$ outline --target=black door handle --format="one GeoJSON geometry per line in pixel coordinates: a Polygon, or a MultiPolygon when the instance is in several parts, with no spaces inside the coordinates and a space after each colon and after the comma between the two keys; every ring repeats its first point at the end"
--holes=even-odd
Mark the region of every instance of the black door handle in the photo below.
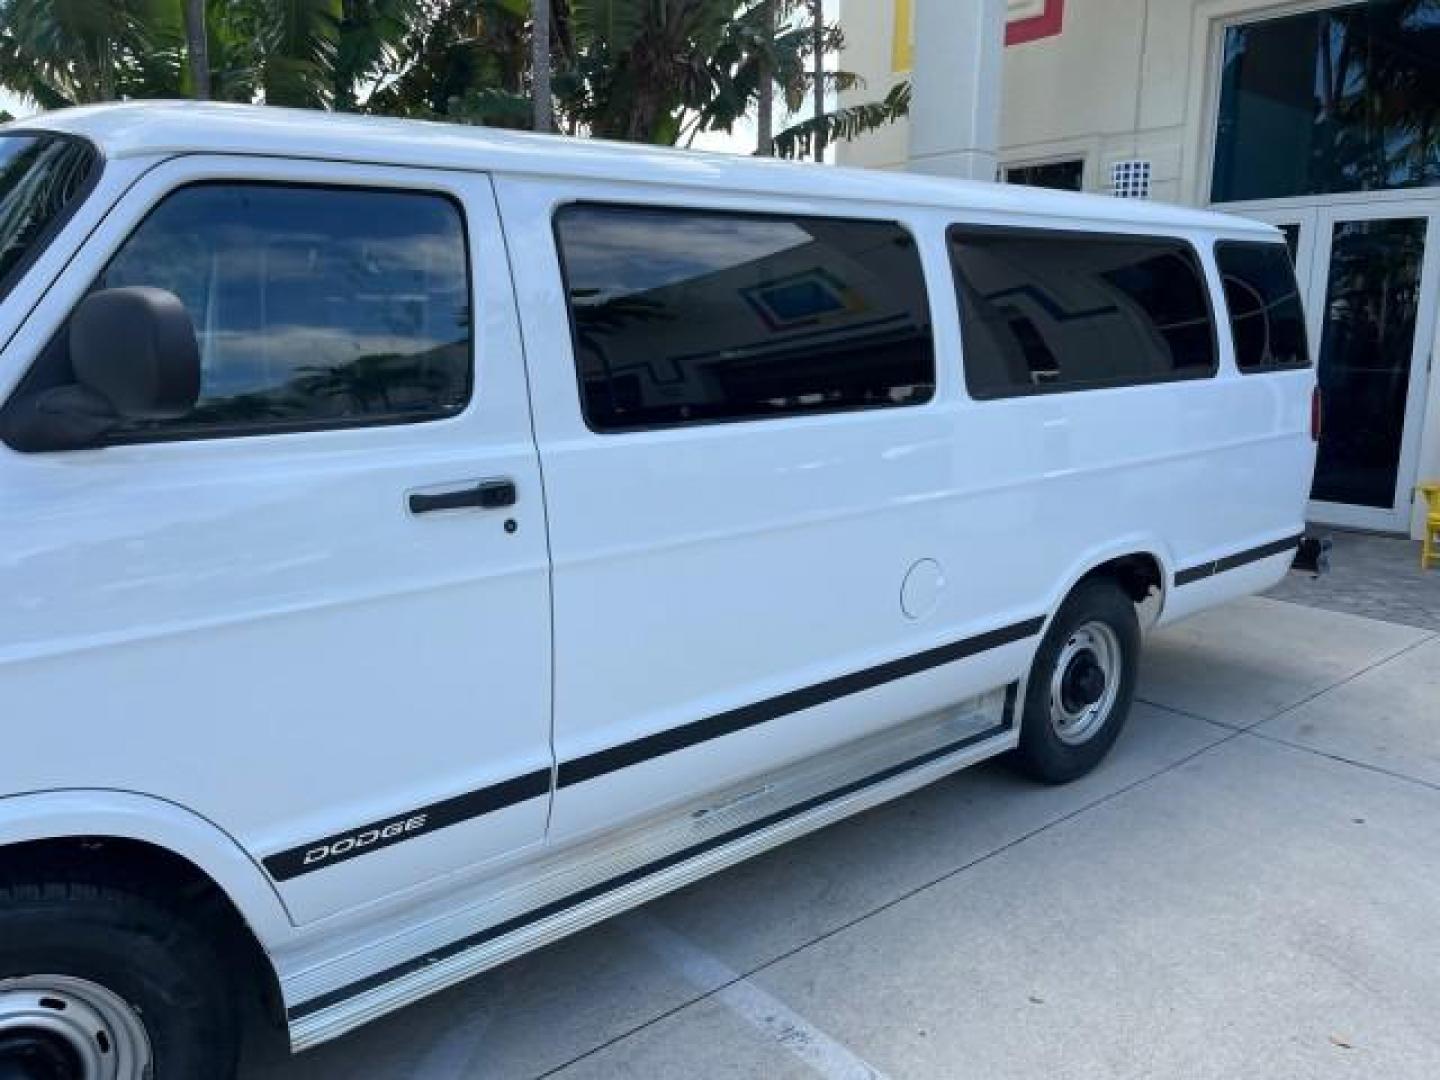
{"type": "Polygon", "coordinates": [[[414,514],[469,508],[489,509],[501,509],[513,506],[517,500],[517,486],[511,479],[483,481],[450,491],[432,492],[410,492],[408,498],[409,509],[414,514]]]}

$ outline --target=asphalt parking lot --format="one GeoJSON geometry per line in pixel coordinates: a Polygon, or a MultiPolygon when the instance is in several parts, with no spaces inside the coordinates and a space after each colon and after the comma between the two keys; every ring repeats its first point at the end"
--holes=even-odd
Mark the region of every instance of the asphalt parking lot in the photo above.
{"type": "Polygon", "coordinates": [[[500,969],[290,1061],[252,1047],[245,1080],[657,1077],[1440,1077],[1440,632],[1255,597],[1157,634],[1148,641],[1137,708],[1114,754],[1095,774],[1065,788],[1037,788],[991,763],[823,831],[500,969]]]}

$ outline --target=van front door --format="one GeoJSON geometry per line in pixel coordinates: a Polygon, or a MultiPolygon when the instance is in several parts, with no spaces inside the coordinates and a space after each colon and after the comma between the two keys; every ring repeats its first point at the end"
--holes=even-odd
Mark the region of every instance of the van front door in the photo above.
{"type": "Polygon", "coordinates": [[[488,178],[435,172],[191,156],[158,167],[127,193],[0,357],[1,397],[66,379],[65,319],[91,287],[154,286],[178,295],[196,328],[202,367],[201,401],[188,416],[121,427],[102,449],[33,454],[0,447],[0,697],[9,721],[0,775],[5,790],[92,786],[146,793],[193,810],[226,830],[268,870],[296,922],[305,922],[505,858],[543,839],[551,785],[548,567],[540,479],[509,277],[488,178]]]}

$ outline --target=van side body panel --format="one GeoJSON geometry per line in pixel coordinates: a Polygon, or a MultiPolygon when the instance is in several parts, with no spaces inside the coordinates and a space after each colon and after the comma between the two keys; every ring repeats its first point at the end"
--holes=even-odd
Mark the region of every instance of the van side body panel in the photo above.
{"type": "MultiPolygon", "coordinates": [[[[1047,227],[1184,237],[1199,251],[1216,311],[1220,369],[1215,378],[983,402],[969,396],[945,231],[953,224],[1033,225],[1031,194],[918,182],[910,201],[878,179],[813,170],[813,192],[784,167],[724,161],[340,120],[310,147],[255,141],[253,158],[213,153],[160,164],[123,147],[96,190],[0,312],[0,391],[8,393],[144,209],[175,183],[208,175],[442,190],[462,200],[470,234],[476,371],[473,401],[459,417],[430,423],[23,456],[1,445],[0,704],[18,723],[0,763],[0,843],[95,832],[149,841],[191,859],[229,894],[275,962],[296,1045],[304,1047],[749,855],[1015,745],[1025,676],[1049,619],[1083,575],[1113,558],[1146,554],[1162,567],[1162,623],[1270,585],[1290,563],[1282,542],[1300,533],[1314,451],[1308,432],[1312,370],[1243,377],[1236,371],[1210,244],[1231,227],[1215,215],[1034,195],[1047,227]],[[552,214],[578,200],[896,221],[912,234],[927,278],[937,366],[934,399],[908,407],[599,435],[585,424],[552,214]],[[520,777],[541,777],[544,791],[438,830],[277,881],[273,860],[520,777]],[[498,477],[517,482],[519,503],[501,515],[410,514],[409,491],[498,477]],[[910,603],[908,575],[927,562],[924,604],[910,603]],[[393,131],[417,132],[411,159],[393,131]],[[704,738],[675,737],[696,724],[713,726],[704,738]]],[[[234,111],[202,107],[177,114],[233,124],[234,111]]],[[[105,113],[82,110],[56,122],[83,129],[105,113]]]]}
{"type": "MultiPolygon", "coordinates": [[[[559,774],[551,842],[593,835],[670,804],[934,711],[1020,677],[1033,652],[1043,610],[1019,592],[1007,604],[979,610],[966,604],[964,583],[980,524],[964,517],[956,500],[967,466],[953,450],[959,383],[950,348],[939,345],[936,395],[928,404],[729,423],[696,423],[660,430],[595,433],[582,417],[569,319],[550,227],[557,210],[578,201],[695,207],[685,192],[621,184],[549,182],[501,176],[496,184],[511,250],[528,254],[515,262],[550,516],[557,666],[554,736],[559,774]],[[969,656],[879,684],[863,674],[883,665],[996,633],[1001,639],[969,656]],[[906,573],[925,559],[937,563],[943,580],[931,605],[916,619],[902,609],[906,573]],[[725,731],[737,710],[757,710],[765,719],[717,737],[671,749],[664,734],[712,722],[725,731]],[[790,708],[787,695],[816,688],[801,709],[790,708]],[[833,682],[859,676],[853,694],[833,682]]],[[[901,209],[749,198],[703,200],[706,209],[905,221],[901,209]]],[[[910,228],[934,281],[943,280],[918,229],[910,228]]],[[[947,325],[936,337],[953,344],[954,318],[947,325]]]]}

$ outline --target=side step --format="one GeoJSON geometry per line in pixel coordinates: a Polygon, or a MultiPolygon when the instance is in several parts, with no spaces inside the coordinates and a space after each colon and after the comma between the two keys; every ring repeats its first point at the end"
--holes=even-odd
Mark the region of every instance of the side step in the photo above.
{"type": "Polygon", "coordinates": [[[817,829],[920,788],[1013,746],[1018,683],[1006,687],[999,723],[707,839],[357,981],[302,1001],[287,1010],[292,1044],[296,1051],[317,1045],[381,1015],[817,829]]]}

